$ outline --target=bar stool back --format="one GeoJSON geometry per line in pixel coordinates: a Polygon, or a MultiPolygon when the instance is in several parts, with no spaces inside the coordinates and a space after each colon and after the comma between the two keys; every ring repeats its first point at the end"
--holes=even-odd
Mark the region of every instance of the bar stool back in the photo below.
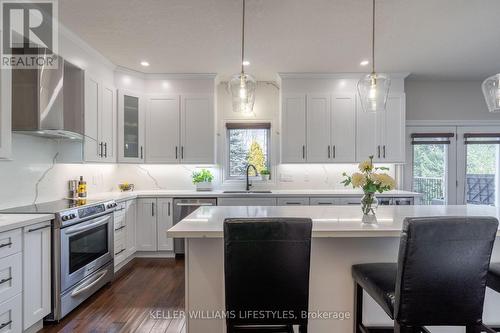
{"type": "Polygon", "coordinates": [[[307,316],[303,316],[308,310],[310,258],[312,223],[311,219],[283,218],[258,218],[254,219],[226,219],[224,223],[224,249],[225,291],[226,309],[230,315],[226,320],[228,333],[243,331],[254,329],[260,332],[270,331],[275,332],[292,332],[292,325],[299,325],[300,332],[307,332],[307,316]]]}
{"type": "MultiPolygon", "coordinates": [[[[487,274],[493,245],[498,227],[497,218],[481,217],[430,217],[428,218],[406,218],[403,227],[397,264],[366,264],[353,266],[353,276],[358,287],[365,289],[384,309],[395,322],[396,332],[421,332],[423,326],[466,326],[468,332],[479,332],[482,328],[482,317],[487,274]]],[[[358,312],[357,326],[361,324],[358,312]]],[[[363,331],[357,327],[357,332],[363,331]]],[[[360,297],[358,288],[358,302],[360,297]]]]}

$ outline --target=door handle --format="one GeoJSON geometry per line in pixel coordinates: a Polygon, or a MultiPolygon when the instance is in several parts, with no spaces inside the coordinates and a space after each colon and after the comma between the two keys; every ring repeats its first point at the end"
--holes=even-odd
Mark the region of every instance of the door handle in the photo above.
{"type": "Polygon", "coordinates": [[[103,155],[103,142],[100,142],[99,145],[99,157],[102,157],[103,155]]]}
{"type": "Polygon", "coordinates": [[[333,158],[336,158],[336,147],[337,146],[333,145],[333,158]]]}
{"type": "Polygon", "coordinates": [[[154,218],[155,214],[155,204],[153,201],[151,208],[152,206],[152,215],[154,218]]]}
{"type": "Polygon", "coordinates": [[[381,145],[377,146],[377,152],[378,158],[380,158],[380,154],[381,156],[380,151],[380,146],[381,145]]]}
{"type": "Polygon", "coordinates": [[[302,154],[304,160],[305,158],[305,145],[303,145],[302,148],[302,154]]]}
{"type": "Polygon", "coordinates": [[[143,159],[143,146],[141,146],[140,149],[140,158],[143,159]]]}
{"type": "Polygon", "coordinates": [[[106,224],[110,218],[110,215],[106,217],[101,219],[95,222],[82,226],[71,227],[65,231],[65,235],[70,235],[84,231],[86,231],[96,227],[102,225],[106,224]]]}
{"type": "Polygon", "coordinates": [[[104,143],[104,157],[107,158],[107,143],[104,143]]]}
{"type": "Polygon", "coordinates": [[[176,145],[175,150],[175,158],[177,161],[178,157],[178,148],[176,145]]]}
{"type": "Polygon", "coordinates": [[[184,159],[184,148],[185,147],[181,146],[181,159],[184,159]]]}
{"type": "Polygon", "coordinates": [[[386,158],[386,147],[384,144],[383,149],[383,158],[386,158]]]}
{"type": "Polygon", "coordinates": [[[328,159],[332,158],[331,157],[331,152],[330,145],[328,145],[328,151],[327,149],[328,153],[328,159]]]}

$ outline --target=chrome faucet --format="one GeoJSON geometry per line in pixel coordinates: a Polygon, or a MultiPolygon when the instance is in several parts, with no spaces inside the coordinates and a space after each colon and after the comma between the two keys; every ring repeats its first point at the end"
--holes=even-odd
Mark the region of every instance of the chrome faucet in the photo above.
{"type": "Polygon", "coordinates": [[[246,170],[246,191],[249,191],[252,185],[249,181],[249,172],[250,168],[253,168],[257,177],[258,173],[258,172],[255,166],[251,164],[248,164],[246,170]]]}

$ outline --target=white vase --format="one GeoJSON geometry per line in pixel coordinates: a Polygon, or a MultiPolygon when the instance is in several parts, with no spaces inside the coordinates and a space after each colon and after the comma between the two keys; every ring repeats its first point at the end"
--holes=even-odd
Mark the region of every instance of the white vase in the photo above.
{"type": "Polygon", "coordinates": [[[263,181],[267,181],[265,182],[269,181],[270,177],[270,175],[268,174],[266,175],[261,175],[262,182],[263,181]]]}
{"type": "Polygon", "coordinates": [[[199,191],[211,191],[212,189],[212,182],[201,182],[196,184],[196,190],[199,191]]]}

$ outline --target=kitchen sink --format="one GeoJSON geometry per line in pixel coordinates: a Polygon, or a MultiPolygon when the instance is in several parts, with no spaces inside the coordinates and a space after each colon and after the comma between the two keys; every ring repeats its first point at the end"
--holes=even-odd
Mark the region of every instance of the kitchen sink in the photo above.
{"type": "Polygon", "coordinates": [[[260,193],[264,194],[268,193],[272,193],[271,191],[267,190],[252,190],[248,191],[242,190],[228,190],[223,192],[224,193],[226,193],[231,194],[229,193],[236,194],[260,194],[260,193]]]}

